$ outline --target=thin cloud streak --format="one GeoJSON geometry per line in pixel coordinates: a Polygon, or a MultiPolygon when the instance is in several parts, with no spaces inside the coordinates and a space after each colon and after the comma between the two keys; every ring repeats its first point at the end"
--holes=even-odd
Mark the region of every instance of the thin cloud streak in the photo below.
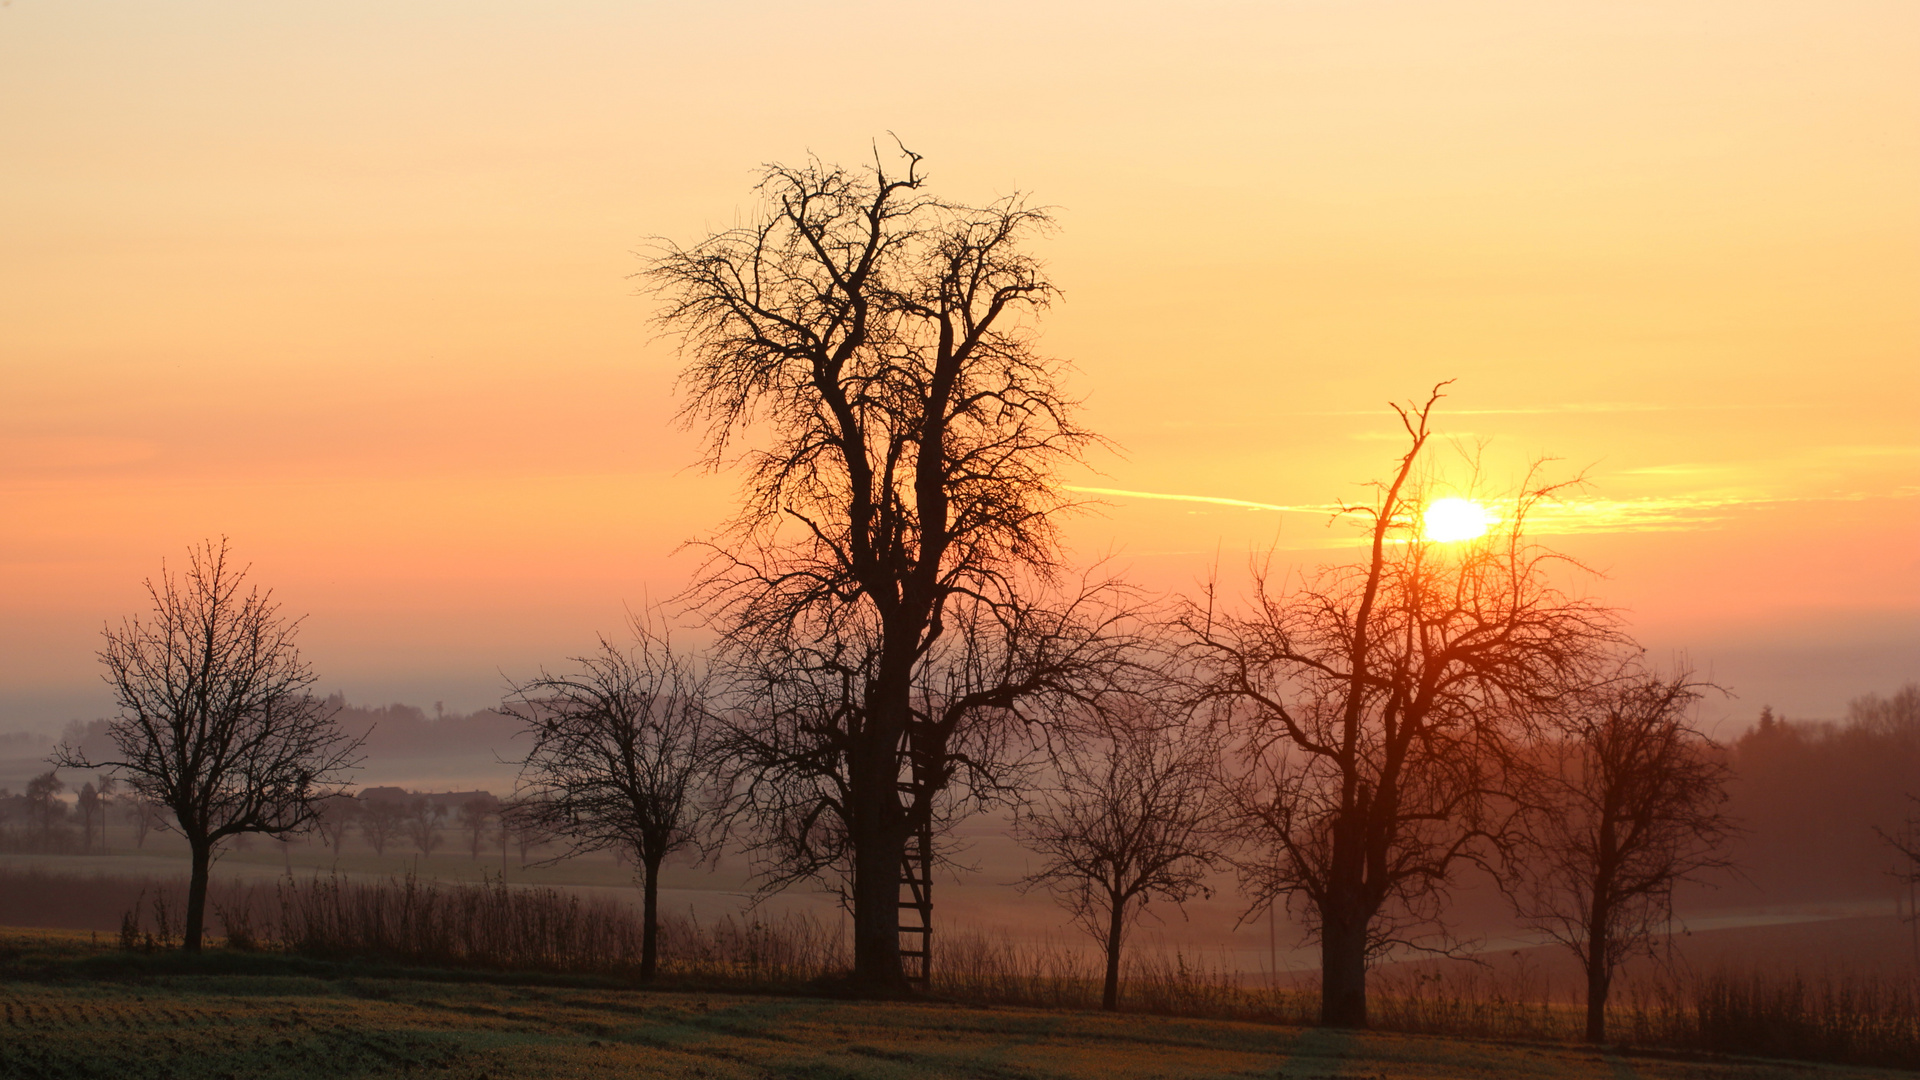
{"type": "MultiPolygon", "coordinates": [[[[1828,496],[1777,496],[1756,492],[1722,492],[1688,496],[1656,496],[1628,499],[1567,500],[1538,505],[1530,513],[1531,531],[1539,536],[1631,532],[1668,532],[1699,531],[1713,528],[1741,509],[1815,502],[1860,502],[1878,499],[1905,499],[1920,495],[1920,488],[1904,488],[1892,493],[1854,492],[1828,496]]],[[[1065,490],[1086,494],[1164,501],[1187,502],[1288,513],[1335,514],[1351,508],[1340,504],[1284,505],[1224,497],[1065,485],[1065,490]]]]}
{"type": "MultiPolygon", "coordinates": [[[[1772,411],[1806,408],[1801,403],[1734,403],[1730,404],[1598,402],[1503,408],[1445,408],[1446,416],[1644,413],[1669,412],[1723,412],[1772,411]]],[[[1298,416],[1369,416],[1378,418],[1383,410],[1369,409],[1282,411],[1273,415],[1298,416]]]]}
{"type": "Polygon", "coordinates": [[[1135,490],[1069,485],[1061,485],[1065,490],[1077,493],[1153,500],[1191,502],[1269,511],[1305,513],[1332,513],[1340,511],[1342,507],[1335,505],[1318,505],[1290,506],[1223,497],[1140,491],[1135,490]]]}

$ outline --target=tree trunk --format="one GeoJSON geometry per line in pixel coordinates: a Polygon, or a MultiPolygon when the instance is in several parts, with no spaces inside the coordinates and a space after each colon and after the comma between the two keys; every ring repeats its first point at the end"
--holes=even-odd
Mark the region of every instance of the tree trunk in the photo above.
{"type": "Polygon", "coordinates": [[[644,983],[654,980],[657,968],[658,926],[658,878],[661,859],[657,857],[649,859],[643,858],[643,934],[640,978],[644,983]]]}
{"type": "Polygon", "coordinates": [[[1358,796],[1351,789],[1346,796],[1349,805],[1333,821],[1332,851],[1328,869],[1329,889],[1320,899],[1322,959],[1321,996],[1321,1023],[1327,1026],[1361,1028],[1367,1027],[1366,976],[1367,931],[1377,902],[1369,903],[1366,887],[1367,854],[1360,811],[1352,805],[1358,796]]]}
{"type": "Polygon", "coordinates": [[[1321,1022],[1325,1026],[1364,1028],[1368,1023],[1366,991],[1366,921],[1348,912],[1323,912],[1321,932],[1322,941],[1321,1022]]]}
{"type": "Polygon", "coordinates": [[[904,852],[904,839],[897,831],[868,824],[854,834],[854,975],[856,982],[869,991],[885,995],[900,995],[908,989],[901,964],[899,941],[899,916],[900,876],[904,852]]]}
{"type": "Polygon", "coordinates": [[[882,669],[901,667],[892,679],[883,674],[867,692],[868,726],[855,743],[849,762],[850,838],[853,854],[854,979],[864,990],[883,996],[902,996],[909,990],[901,964],[899,936],[900,885],[907,833],[901,804],[899,742],[911,716],[907,667],[882,661],[882,669]]]}
{"type": "Polygon", "coordinates": [[[189,952],[198,952],[202,950],[206,902],[209,882],[212,842],[202,838],[189,838],[191,853],[191,868],[184,931],[184,949],[189,952]]]}
{"type": "Polygon", "coordinates": [[[1106,969],[1103,989],[1102,1008],[1107,1011],[1117,1011],[1120,962],[1124,926],[1125,898],[1119,898],[1112,901],[1106,945],[1106,969]]]}
{"type": "Polygon", "coordinates": [[[1587,989],[1587,1014],[1586,1037],[1588,1042],[1598,1044],[1604,1042],[1606,1035],[1606,1007],[1612,973],[1609,962],[1610,950],[1610,910],[1605,898],[1607,881],[1603,879],[1597,883],[1589,915],[1586,961],[1587,989]]]}
{"type": "Polygon", "coordinates": [[[1610,975],[1603,961],[1589,961],[1588,970],[1586,1039],[1589,1043],[1602,1044],[1606,1038],[1606,1006],[1610,988],[1610,975]]]}

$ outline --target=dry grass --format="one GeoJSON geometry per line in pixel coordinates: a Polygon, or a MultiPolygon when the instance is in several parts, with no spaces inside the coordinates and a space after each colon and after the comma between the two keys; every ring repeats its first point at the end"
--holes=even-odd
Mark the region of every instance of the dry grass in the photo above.
{"type": "MultiPolygon", "coordinates": [[[[327,959],[361,958],[410,964],[630,978],[639,968],[640,924],[634,909],[608,897],[590,898],[548,887],[433,883],[408,879],[362,882],[320,877],[262,885],[216,886],[210,905],[230,948],[267,948],[327,959]]],[[[1670,973],[1628,984],[1617,991],[1611,1026],[1621,1043],[1638,1047],[1761,1054],[1802,1059],[1920,1068],[1920,982],[1912,978],[1775,975],[1721,971],[1695,975],[1670,973]]],[[[1374,977],[1371,1020],[1378,1030],[1508,1040],[1576,1042],[1584,1024],[1577,1004],[1551,998],[1542,983],[1522,970],[1498,974],[1462,967],[1449,972],[1392,969],[1374,977]]],[[[667,985],[794,993],[829,984],[849,963],[838,929],[801,917],[773,921],[726,918],[707,923],[672,918],[664,922],[661,977],[667,985]]],[[[935,997],[978,1005],[1089,1009],[1099,1002],[1099,970],[1092,951],[1050,943],[1020,943],[998,934],[959,931],[937,938],[935,997]]],[[[1124,971],[1122,1007],[1132,1013],[1298,1025],[1317,1017],[1318,998],[1309,982],[1271,984],[1186,952],[1135,949],[1124,971]]],[[[120,942],[132,949],[163,949],[178,932],[180,883],[145,881],[114,885],[108,891],[137,900],[120,942]]],[[[63,882],[43,874],[32,884],[57,893],[103,887],[99,880],[63,882]]],[[[0,879],[0,896],[20,891],[0,879]]]]}
{"type": "Polygon", "coordinates": [[[505,975],[456,977],[440,969],[399,970],[270,954],[129,954],[87,946],[84,939],[0,935],[0,1077],[340,1078],[435,1075],[461,1080],[488,1078],[687,1077],[814,1077],[841,1080],[913,1080],[921,1077],[1068,1080],[1086,1078],[1377,1077],[1383,1080],[1434,1080],[1502,1076],[1603,1080],[1624,1075],[1653,1080],[1892,1080],[1892,1074],[1864,1069],[1596,1054],[1583,1049],[1220,1021],[926,1002],[859,1002],[707,991],[651,991],[505,975]]]}

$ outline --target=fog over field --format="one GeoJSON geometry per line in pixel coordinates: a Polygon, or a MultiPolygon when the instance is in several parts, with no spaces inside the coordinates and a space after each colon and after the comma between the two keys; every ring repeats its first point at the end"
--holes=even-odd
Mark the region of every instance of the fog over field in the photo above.
{"type": "MultiPolygon", "coordinates": [[[[1676,902],[1678,955],[1698,967],[1762,965],[1801,970],[1902,971],[1919,961],[1910,896],[1892,874],[1896,854],[1875,830],[1895,834],[1913,807],[1907,796],[1920,772],[1920,700],[1910,686],[1902,694],[1866,695],[1824,720],[1768,715],[1749,723],[1726,743],[1735,772],[1730,810],[1746,831],[1732,846],[1735,869],[1683,885],[1676,902]]],[[[404,876],[471,882],[494,876],[635,902],[633,864],[603,853],[540,866],[552,847],[503,853],[497,819],[486,821],[479,854],[451,812],[437,825],[438,845],[423,858],[416,843],[397,838],[383,857],[351,830],[338,853],[309,836],[285,846],[257,838],[224,852],[215,869],[221,879],[269,884],[288,875],[404,876]]],[[[368,738],[357,786],[445,796],[453,806],[465,792],[510,796],[527,740],[516,721],[491,711],[456,713],[399,705],[371,708],[338,701],[341,726],[368,738]]],[[[1090,951],[1094,946],[1043,890],[1016,887],[1036,861],[1011,833],[1006,810],[963,819],[941,842],[952,863],[938,875],[936,917],[944,932],[969,930],[1090,951]]],[[[0,735],[0,869],[77,876],[172,881],[185,875],[185,849],[178,837],[157,830],[140,839],[124,805],[109,811],[105,841],[86,851],[75,833],[77,815],[67,810],[50,850],[33,837],[19,794],[32,777],[46,772],[51,741],[36,731],[0,735]]],[[[1151,905],[1135,940],[1148,950],[1177,950],[1249,973],[1305,973],[1319,963],[1294,920],[1251,915],[1230,873],[1212,875],[1213,894],[1183,905],[1151,905]]],[[[663,882],[663,910],[707,920],[752,912],[765,919],[801,912],[836,926],[845,918],[836,896],[810,885],[762,895],[747,856],[732,849],[711,862],[681,857],[670,863],[663,882]]],[[[1514,926],[1505,901],[1485,877],[1468,873],[1456,889],[1446,922],[1456,938],[1500,969],[1532,970],[1572,992],[1578,972],[1562,953],[1514,926]]],[[[134,896],[131,887],[103,883],[98,904],[0,894],[0,924],[113,931],[134,896]]],[[[100,726],[74,722],[62,734],[99,750],[100,726]]],[[[88,775],[67,771],[65,806],[88,775]]]]}

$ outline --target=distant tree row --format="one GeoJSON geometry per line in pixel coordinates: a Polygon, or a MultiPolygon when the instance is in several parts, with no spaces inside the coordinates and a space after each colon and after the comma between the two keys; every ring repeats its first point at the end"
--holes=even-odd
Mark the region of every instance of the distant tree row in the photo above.
{"type": "MultiPolygon", "coordinates": [[[[818,879],[840,890],[852,914],[854,983],[874,994],[904,993],[899,890],[913,840],[983,808],[1009,805],[1041,864],[1026,884],[1050,889],[1106,952],[1105,1003],[1114,1007],[1125,935],[1143,906],[1204,893],[1214,868],[1235,870],[1250,914],[1283,905],[1301,916],[1320,944],[1323,1021],[1366,1024],[1368,964],[1397,948],[1430,946],[1458,872],[1473,864],[1498,874],[1523,920],[1576,952],[1588,971],[1591,1037],[1604,1038],[1604,1002],[1620,960],[1666,928],[1674,883],[1716,865],[1727,834],[1725,764],[1688,717],[1705,688],[1683,668],[1661,672],[1642,664],[1616,613],[1557,584],[1574,566],[1534,542],[1528,524],[1565,486],[1528,477],[1484,537],[1435,539],[1425,514],[1442,493],[1430,427],[1441,390],[1397,410],[1407,445],[1368,500],[1342,509],[1365,541],[1355,560],[1301,578],[1257,566],[1244,596],[1216,580],[1197,598],[1151,599],[1118,577],[1070,573],[1057,528],[1071,508],[1058,476],[1101,440],[1078,425],[1061,364],[1036,350],[1032,322],[1057,293],[1024,245],[1051,221],[1017,196],[974,207],[932,197],[916,154],[895,165],[769,167],[753,218],[690,246],[666,245],[648,271],[684,344],[684,421],[707,437],[707,465],[741,469],[742,501],[684,600],[717,635],[703,655],[676,648],[652,611],[621,641],[515,686],[504,708],[531,739],[507,821],[525,835],[555,837],[562,856],[609,848],[632,857],[644,891],[644,973],[656,969],[659,867],[673,852],[743,845],[769,888],[818,879]]],[[[226,837],[346,831],[337,800],[363,742],[336,725],[269,594],[243,591],[224,544],[195,551],[186,577],[150,583],[154,614],[108,632],[102,656],[121,706],[109,762],[63,748],[62,766],[111,768],[145,799],[166,806],[193,852],[187,947],[199,948],[209,853],[226,837]]],[[[359,832],[376,851],[403,835],[429,855],[441,827],[436,803],[357,799],[359,832]]]]}

